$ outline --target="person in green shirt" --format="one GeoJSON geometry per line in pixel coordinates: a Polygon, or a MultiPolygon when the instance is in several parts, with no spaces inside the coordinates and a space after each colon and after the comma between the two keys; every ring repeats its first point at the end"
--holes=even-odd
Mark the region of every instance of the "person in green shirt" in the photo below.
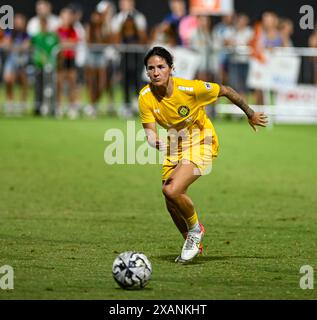
{"type": "Polygon", "coordinates": [[[40,23],[41,31],[33,36],[31,39],[31,41],[33,52],[32,56],[35,69],[35,102],[34,115],[41,115],[42,111],[41,109],[44,101],[44,83],[51,86],[51,96],[55,95],[53,90],[54,86],[53,71],[56,67],[57,55],[59,48],[59,39],[58,35],[54,32],[48,31],[46,18],[41,18],[40,23]],[[50,75],[50,79],[44,78],[48,75],[50,75]]]}

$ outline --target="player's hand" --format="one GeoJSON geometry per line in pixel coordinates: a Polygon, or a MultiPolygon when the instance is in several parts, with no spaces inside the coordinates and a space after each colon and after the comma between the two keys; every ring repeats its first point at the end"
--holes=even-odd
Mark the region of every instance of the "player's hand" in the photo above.
{"type": "Polygon", "coordinates": [[[165,142],[161,140],[157,140],[156,143],[156,148],[161,152],[166,153],[167,151],[167,146],[165,142]]]}
{"type": "Polygon", "coordinates": [[[267,122],[268,124],[267,117],[263,112],[255,112],[252,117],[248,118],[248,121],[251,127],[252,127],[257,133],[258,129],[256,126],[266,127],[267,122]]]}

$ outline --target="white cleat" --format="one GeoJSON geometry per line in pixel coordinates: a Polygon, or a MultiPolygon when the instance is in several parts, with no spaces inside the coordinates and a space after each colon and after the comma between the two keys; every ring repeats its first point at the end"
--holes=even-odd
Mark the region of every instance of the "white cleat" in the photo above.
{"type": "Polygon", "coordinates": [[[182,260],[180,255],[178,256],[177,257],[175,260],[176,263],[186,263],[186,261],[182,260]]]}
{"type": "Polygon", "coordinates": [[[190,261],[196,257],[200,252],[200,247],[205,231],[203,227],[201,227],[201,231],[199,232],[193,232],[189,231],[186,239],[182,249],[181,256],[177,257],[175,261],[181,263],[185,263],[190,261]]]}

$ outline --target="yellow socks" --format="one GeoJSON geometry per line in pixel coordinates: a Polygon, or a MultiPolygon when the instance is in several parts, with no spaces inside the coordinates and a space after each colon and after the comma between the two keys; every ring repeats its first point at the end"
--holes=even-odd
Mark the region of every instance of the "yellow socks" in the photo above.
{"type": "Polygon", "coordinates": [[[198,216],[196,212],[196,210],[193,215],[190,217],[184,217],[184,221],[185,220],[188,227],[188,230],[190,230],[194,228],[198,225],[198,216]]]}

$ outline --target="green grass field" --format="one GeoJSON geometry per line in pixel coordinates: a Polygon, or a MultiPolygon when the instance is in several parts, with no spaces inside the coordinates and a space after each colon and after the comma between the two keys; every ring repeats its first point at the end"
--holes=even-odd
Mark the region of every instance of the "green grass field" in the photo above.
{"type": "Polygon", "coordinates": [[[16,119],[0,118],[0,266],[7,264],[13,266],[15,273],[14,291],[0,290],[0,299],[317,299],[317,288],[303,291],[299,286],[301,265],[317,266],[317,153],[316,144],[317,126],[277,126],[254,133],[246,122],[215,121],[215,125],[220,139],[221,148],[212,173],[199,179],[189,190],[206,230],[204,255],[189,265],[174,264],[174,259],[179,253],[183,242],[165,208],[161,190],[160,165],[107,165],[104,161],[104,151],[107,145],[104,139],[104,132],[111,127],[127,128],[124,120],[106,118],[95,120],[63,120],[26,118],[16,119]],[[126,291],[118,288],[111,275],[112,263],[117,254],[129,250],[143,251],[153,263],[153,275],[148,287],[139,291],[126,291]]]}

